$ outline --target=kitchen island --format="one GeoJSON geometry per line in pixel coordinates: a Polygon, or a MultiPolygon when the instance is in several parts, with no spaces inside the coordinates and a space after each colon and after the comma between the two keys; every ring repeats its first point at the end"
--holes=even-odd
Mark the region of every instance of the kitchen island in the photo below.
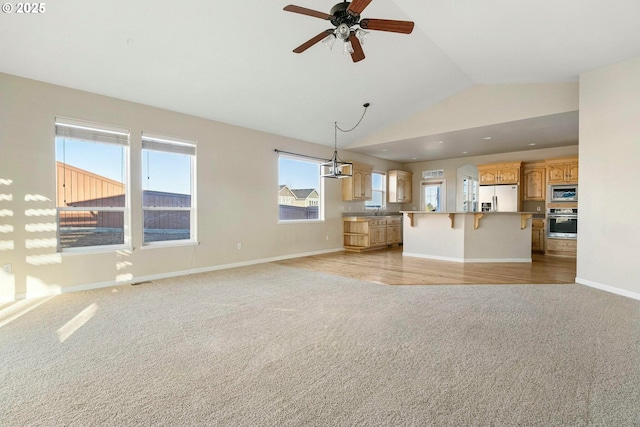
{"type": "Polygon", "coordinates": [[[403,256],[459,262],[531,262],[531,219],[534,213],[526,212],[442,212],[402,211],[403,217],[403,256]]]}

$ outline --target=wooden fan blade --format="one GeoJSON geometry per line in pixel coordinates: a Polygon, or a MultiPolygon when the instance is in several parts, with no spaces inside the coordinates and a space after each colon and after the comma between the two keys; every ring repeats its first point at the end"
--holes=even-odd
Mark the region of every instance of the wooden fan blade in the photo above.
{"type": "Polygon", "coordinates": [[[292,5],[288,5],[283,8],[283,10],[291,12],[319,18],[321,19],[330,20],[334,17],[333,16],[325,13],[298,6],[292,5]]]}
{"type": "Polygon", "coordinates": [[[351,55],[353,62],[358,62],[366,58],[360,42],[358,38],[354,36],[349,38],[351,42],[354,51],[351,55]]]}
{"type": "Polygon", "coordinates": [[[347,9],[347,12],[353,15],[356,14],[361,14],[364,9],[370,4],[372,0],[353,0],[347,9]]]}
{"type": "Polygon", "coordinates": [[[360,21],[360,25],[363,29],[383,31],[401,33],[406,34],[410,34],[414,27],[414,22],[408,21],[387,20],[383,19],[364,19],[360,21]]]}
{"type": "Polygon", "coordinates": [[[301,53],[322,40],[334,31],[329,29],[322,32],[301,45],[294,49],[293,52],[296,53],[301,53]]]}

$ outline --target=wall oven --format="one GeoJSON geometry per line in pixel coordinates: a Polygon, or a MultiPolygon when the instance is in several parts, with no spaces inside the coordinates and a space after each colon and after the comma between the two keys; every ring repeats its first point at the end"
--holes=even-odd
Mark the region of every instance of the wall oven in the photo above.
{"type": "Polygon", "coordinates": [[[571,185],[549,185],[550,202],[578,202],[578,187],[576,183],[571,185]]]}
{"type": "Polygon", "coordinates": [[[577,208],[549,208],[547,214],[547,237],[552,238],[556,238],[573,239],[577,238],[577,221],[578,223],[577,214],[577,208]]]}

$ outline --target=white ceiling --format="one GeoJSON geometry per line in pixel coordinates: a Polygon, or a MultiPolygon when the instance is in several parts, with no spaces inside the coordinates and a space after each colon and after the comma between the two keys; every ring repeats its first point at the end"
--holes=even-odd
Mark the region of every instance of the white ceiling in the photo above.
{"type": "MultiPolygon", "coordinates": [[[[411,35],[372,31],[363,47],[367,58],[355,64],[337,48],[330,52],[321,43],[298,55],[291,50],[332,25],[326,21],[281,10],[290,3],[328,13],[337,0],[297,0],[237,2],[214,0],[194,0],[182,3],[156,0],[111,0],[107,1],[61,0],[46,3],[46,12],[39,15],[0,14],[0,71],[312,142],[333,145],[333,121],[348,129],[360,118],[363,102],[372,103],[364,121],[354,132],[339,135],[339,147],[348,146],[477,83],[519,83],[576,81],[580,73],[640,55],[640,0],[482,0],[374,0],[361,16],[415,21],[416,27],[411,35]]],[[[577,142],[577,114],[549,116],[548,123],[525,121],[463,131],[454,135],[428,136],[407,141],[389,141],[385,146],[362,147],[358,150],[401,161],[432,159],[436,150],[424,150],[425,143],[446,137],[453,141],[441,156],[459,157],[463,150],[477,154],[561,145],[577,142]],[[490,131],[494,139],[483,148],[470,138],[490,131]],[[499,135],[511,135],[510,143],[499,135]]]]}

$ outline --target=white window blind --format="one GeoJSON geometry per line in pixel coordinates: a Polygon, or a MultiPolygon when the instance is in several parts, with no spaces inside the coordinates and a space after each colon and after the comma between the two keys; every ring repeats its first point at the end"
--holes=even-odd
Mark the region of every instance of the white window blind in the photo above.
{"type": "Polygon", "coordinates": [[[195,155],[196,147],[196,142],[188,140],[171,137],[162,136],[145,132],[142,132],[142,149],[171,153],[190,155],[195,155]]]}
{"type": "Polygon", "coordinates": [[[56,118],[55,125],[56,136],[66,139],[70,139],[80,141],[90,141],[124,146],[128,146],[129,136],[129,130],[105,125],[101,125],[77,120],[62,118],[56,118]]]}

